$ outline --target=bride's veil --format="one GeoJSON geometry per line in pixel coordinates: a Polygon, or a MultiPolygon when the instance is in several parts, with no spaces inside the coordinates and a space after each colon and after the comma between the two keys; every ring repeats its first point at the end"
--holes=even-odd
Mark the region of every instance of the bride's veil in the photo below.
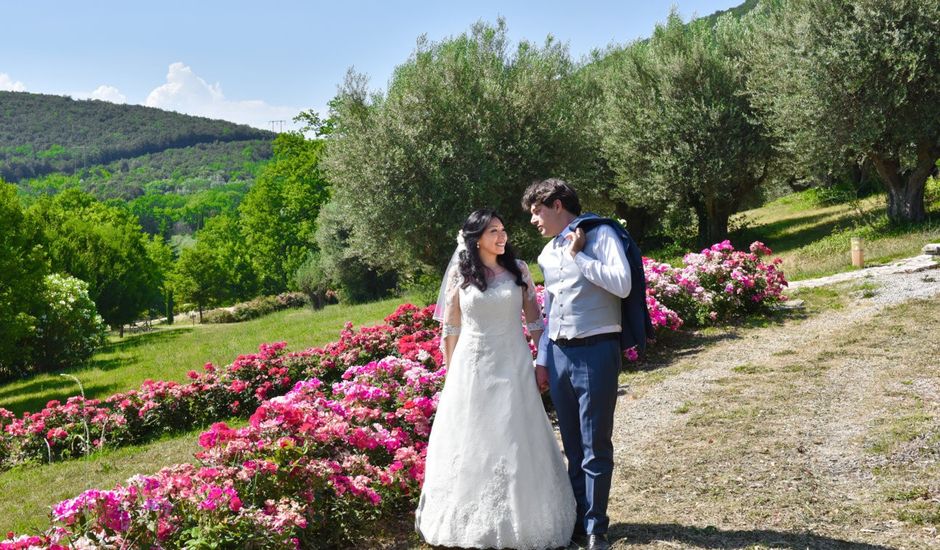
{"type": "Polygon", "coordinates": [[[443,274],[443,277],[433,315],[433,318],[439,322],[443,323],[448,286],[454,271],[458,268],[460,253],[466,249],[466,247],[462,230],[459,230],[457,238],[457,246],[443,274]]]}

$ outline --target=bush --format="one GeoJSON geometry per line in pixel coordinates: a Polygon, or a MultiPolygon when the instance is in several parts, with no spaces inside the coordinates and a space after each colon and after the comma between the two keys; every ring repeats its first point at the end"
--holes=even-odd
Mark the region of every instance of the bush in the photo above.
{"type": "Polygon", "coordinates": [[[711,325],[750,313],[767,310],[773,305],[785,299],[782,293],[787,284],[779,265],[781,261],[778,257],[770,262],[764,262],[760,256],[773,253],[763,243],[755,242],[750,245],[750,252],[735,250],[727,240],[695,253],[686,254],[683,259],[684,267],[676,268],[644,258],[644,265],[648,286],[648,294],[671,311],[677,313],[683,322],[693,326],[704,326],[711,325]]]}
{"type": "Polygon", "coordinates": [[[381,270],[369,266],[370,262],[356,245],[352,236],[354,229],[351,225],[351,218],[358,214],[351,208],[332,202],[324,206],[318,218],[316,239],[320,250],[319,264],[324,273],[328,274],[330,285],[336,289],[340,301],[344,303],[361,303],[385,297],[398,285],[398,273],[405,271],[402,265],[385,264],[381,270]]]}
{"type": "Polygon", "coordinates": [[[409,277],[407,281],[403,281],[399,283],[399,292],[404,295],[413,295],[416,302],[420,305],[436,304],[442,281],[441,276],[427,273],[419,273],[416,275],[409,277]]]}
{"type": "Polygon", "coordinates": [[[302,307],[307,304],[308,297],[303,292],[290,292],[280,294],[276,296],[263,296],[250,301],[238,304],[230,308],[221,308],[208,312],[203,318],[202,323],[233,323],[246,321],[285,309],[302,307]]]}
{"type": "Polygon", "coordinates": [[[43,309],[37,317],[37,324],[34,336],[32,369],[36,371],[48,371],[83,363],[101,346],[105,343],[108,328],[89,296],[87,283],[71,276],[59,274],[50,274],[45,277],[45,288],[43,292],[43,309]]]}
{"type": "MultiPolygon", "coordinates": [[[[928,209],[932,211],[940,209],[940,176],[929,178],[925,186],[925,203],[928,209]]],[[[940,161],[938,161],[938,165],[940,165],[940,161]]]]}
{"type": "Polygon", "coordinates": [[[405,359],[391,357],[346,369],[332,385],[315,378],[297,383],[286,395],[260,403],[245,428],[234,429],[218,422],[200,436],[199,467],[189,464],[167,467],[151,476],[138,475],[112,490],[90,490],[52,507],[53,527],[39,536],[14,538],[0,543],[0,549],[58,545],[62,547],[261,548],[335,547],[382,531],[382,521],[394,511],[413,507],[422,483],[427,442],[445,372],[405,359]]]}

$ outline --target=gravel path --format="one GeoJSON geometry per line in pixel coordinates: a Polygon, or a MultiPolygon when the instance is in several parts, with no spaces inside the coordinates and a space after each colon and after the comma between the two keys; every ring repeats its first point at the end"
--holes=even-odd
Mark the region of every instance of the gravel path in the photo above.
{"type": "MultiPolygon", "coordinates": [[[[877,279],[883,282],[893,281],[893,275],[899,275],[923,272],[940,267],[937,256],[924,254],[881,266],[876,266],[858,270],[840,273],[830,276],[820,278],[797,281],[790,283],[789,288],[794,290],[802,288],[810,288],[835,284],[845,282],[870,279],[877,279]]],[[[927,292],[930,296],[932,286],[926,281],[920,281],[926,284],[918,284],[908,287],[909,292],[920,293],[927,292]]],[[[915,295],[905,296],[902,291],[901,301],[922,296],[915,295]]]]}
{"type": "MultiPolygon", "coordinates": [[[[624,387],[617,406],[614,438],[616,470],[613,478],[618,480],[618,471],[643,467],[658,458],[642,451],[658,439],[684,427],[687,418],[674,412],[684,404],[702,397],[720,380],[732,375],[734,367],[759,362],[773,355],[780,356],[795,350],[815,350],[819,341],[868,320],[889,306],[914,299],[940,297],[940,264],[930,256],[919,256],[891,264],[790,284],[791,288],[807,288],[855,281],[866,283],[864,294],[845,308],[810,317],[799,324],[797,331],[790,323],[745,331],[735,337],[714,343],[686,355],[676,362],[697,365],[667,377],[663,381],[643,387],[636,392],[631,387],[624,387]]],[[[834,369],[825,376],[826,384],[806,402],[807,424],[799,430],[811,451],[805,458],[812,470],[824,473],[832,484],[858,484],[859,457],[851,451],[851,443],[864,428],[868,411],[852,410],[872,388],[872,381],[865,378],[866,369],[847,364],[834,369]]],[[[631,488],[617,485],[616,481],[611,493],[612,522],[630,523],[630,517],[617,517],[614,502],[631,500],[626,494],[631,488]]],[[[667,541],[660,541],[655,547],[684,547],[667,541]]],[[[630,547],[623,540],[616,547],[630,547]]]]}

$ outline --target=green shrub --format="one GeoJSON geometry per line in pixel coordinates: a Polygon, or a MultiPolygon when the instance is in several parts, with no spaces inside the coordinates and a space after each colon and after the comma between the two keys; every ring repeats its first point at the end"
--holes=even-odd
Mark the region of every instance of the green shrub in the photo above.
{"type": "Polygon", "coordinates": [[[203,318],[202,323],[232,323],[246,321],[285,309],[302,307],[307,304],[307,296],[301,292],[290,292],[272,296],[263,296],[244,303],[237,304],[230,308],[221,308],[208,312],[203,318]]]}
{"type": "Polygon", "coordinates": [[[441,284],[441,276],[427,273],[420,273],[406,280],[399,283],[399,292],[404,295],[414,296],[414,300],[417,305],[422,306],[433,304],[437,302],[441,284]]]}
{"type": "Polygon", "coordinates": [[[88,284],[76,278],[61,274],[50,274],[45,277],[45,288],[43,292],[43,309],[37,317],[36,331],[34,335],[32,369],[38,371],[47,371],[81,364],[91,356],[106,340],[107,326],[97,311],[88,293],[88,284]]]}

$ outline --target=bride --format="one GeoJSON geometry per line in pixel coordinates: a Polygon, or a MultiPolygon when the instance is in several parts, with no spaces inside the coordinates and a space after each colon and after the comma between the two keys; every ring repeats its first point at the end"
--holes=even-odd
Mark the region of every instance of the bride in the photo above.
{"type": "Polygon", "coordinates": [[[532,356],[524,336],[520,316],[524,311],[528,329],[537,342],[544,327],[532,280],[525,262],[515,260],[501,217],[491,209],[474,211],[465,222],[458,238],[458,246],[444,279],[436,317],[443,322],[444,356],[448,371],[429,441],[424,483],[416,514],[416,528],[428,544],[453,547],[536,549],[563,547],[569,543],[575,521],[575,500],[561,455],[545,412],[534,377],[532,356]]]}

